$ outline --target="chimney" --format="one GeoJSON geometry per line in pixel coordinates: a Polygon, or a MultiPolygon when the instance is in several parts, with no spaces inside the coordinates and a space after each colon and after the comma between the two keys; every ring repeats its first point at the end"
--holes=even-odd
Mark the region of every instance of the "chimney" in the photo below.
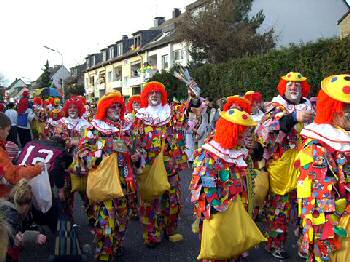
{"type": "Polygon", "coordinates": [[[173,9],[172,18],[176,18],[180,16],[181,14],[181,10],[179,8],[175,8],[173,9]]]}
{"type": "Polygon", "coordinates": [[[126,35],[122,35],[122,40],[124,40],[128,39],[128,36],[126,35]]]}
{"type": "Polygon", "coordinates": [[[165,17],[155,17],[154,20],[154,27],[158,27],[165,22],[165,17]]]}

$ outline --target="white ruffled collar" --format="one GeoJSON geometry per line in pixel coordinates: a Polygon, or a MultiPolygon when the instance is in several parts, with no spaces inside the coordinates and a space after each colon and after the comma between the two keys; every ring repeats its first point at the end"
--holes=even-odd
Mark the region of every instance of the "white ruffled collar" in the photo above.
{"type": "MultiPolygon", "coordinates": [[[[93,119],[91,123],[94,128],[101,132],[105,134],[109,134],[119,132],[120,130],[119,128],[113,125],[101,120],[93,119]]],[[[123,121],[122,128],[121,132],[122,131],[126,131],[130,129],[131,123],[123,121]]]]}
{"type": "Polygon", "coordinates": [[[349,133],[344,130],[336,128],[329,124],[321,124],[311,123],[304,128],[301,132],[301,135],[305,137],[314,139],[319,140],[323,142],[329,146],[337,151],[345,152],[346,151],[350,151],[350,137],[349,133]]]}
{"type": "Polygon", "coordinates": [[[291,113],[295,111],[296,110],[313,110],[312,107],[311,103],[307,98],[303,97],[303,101],[304,100],[306,101],[297,105],[289,104],[282,96],[278,95],[278,96],[273,98],[272,101],[272,103],[277,103],[281,105],[288,110],[289,113],[291,113]]]}
{"type": "Polygon", "coordinates": [[[171,117],[171,113],[170,106],[167,104],[163,106],[161,104],[157,106],[149,106],[145,108],[140,108],[136,114],[136,118],[140,119],[142,120],[144,124],[148,125],[157,126],[161,126],[166,124],[170,121],[171,117]]]}
{"type": "Polygon", "coordinates": [[[214,154],[225,161],[229,163],[233,163],[240,167],[246,167],[247,165],[244,159],[248,157],[248,149],[244,148],[238,149],[231,149],[233,150],[226,149],[221,147],[220,144],[213,140],[203,145],[202,148],[214,154]]]}
{"type": "Polygon", "coordinates": [[[89,122],[82,118],[76,118],[74,119],[69,117],[65,117],[61,119],[60,122],[66,125],[69,130],[80,130],[84,128],[86,128],[91,125],[90,124],[89,122]]]}

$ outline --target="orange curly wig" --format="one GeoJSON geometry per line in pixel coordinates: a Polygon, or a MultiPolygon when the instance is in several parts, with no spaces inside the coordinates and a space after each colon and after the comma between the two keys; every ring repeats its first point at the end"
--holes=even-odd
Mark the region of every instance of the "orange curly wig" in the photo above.
{"type": "Polygon", "coordinates": [[[214,139],[214,140],[220,144],[220,146],[226,149],[233,149],[237,147],[239,139],[239,134],[244,133],[247,128],[246,126],[239,125],[228,121],[223,118],[221,118],[217,121],[216,126],[216,133],[214,139]]]}
{"type": "MultiPolygon", "coordinates": [[[[307,81],[303,81],[301,82],[300,82],[302,89],[302,97],[308,97],[310,92],[311,87],[309,83],[307,81]]],[[[283,79],[280,79],[280,81],[277,87],[278,90],[280,95],[283,96],[285,95],[286,89],[286,84],[289,82],[283,79]]]]}
{"type": "Polygon", "coordinates": [[[75,105],[77,107],[79,116],[80,117],[85,113],[85,109],[84,105],[82,101],[79,97],[72,97],[66,101],[63,107],[62,111],[63,111],[65,116],[67,117],[68,115],[68,109],[72,106],[70,105],[75,105]]]}
{"type": "Polygon", "coordinates": [[[320,90],[317,98],[316,111],[315,123],[320,124],[332,124],[333,122],[333,117],[337,114],[343,114],[343,107],[344,103],[336,100],[330,97],[322,90],[320,90]]]}
{"type": "Polygon", "coordinates": [[[124,120],[124,115],[126,110],[125,105],[124,97],[120,94],[121,95],[117,95],[109,97],[108,98],[108,93],[105,98],[103,96],[98,103],[97,107],[97,111],[95,119],[100,120],[104,120],[107,116],[107,112],[108,108],[115,104],[120,104],[121,106],[121,108],[120,119],[124,120]]]}
{"type": "Polygon", "coordinates": [[[127,112],[132,113],[133,111],[133,103],[135,102],[140,104],[141,106],[141,99],[140,95],[134,95],[136,96],[132,96],[129,100],[127,106],[127,112]]]}
{"type": "Polygon", "coordinates": [[[224,111],[227,111],[234,105],[238,107],[243,111],[247,112],[247,113],[251,114],[252,110],[250,101],[242,97],[234,96],[232,97],[228,97],[227,100],[226,104],[224,106],[224,111]]]}
{"type": "Polygon", "coordinates": [[[155,81],[151,81],[153,82],[148,82],[145,86],[141,94],[141,106],[144,107],[148,107],[148,98],[150,93],[153,92],[160,92],[162,96],[162,105],[164,106],[168,101],[168,94],[165,87],[162,83],[155,81]]]}
{"type": "Polygon", "coordinates": [[[263,101],[263,97],[261,93],[256,91],[253,91],[255,92],[251,94],[247,94],[243,97],[246,99],[252,104],[257,103],[261,103],[263,101]]]}
{"type": "Polygon", "coordinates": [[[40,106],[43,105],[43,99],[39,97],[35,97],[33,100],[34,105],[40,106]]]}

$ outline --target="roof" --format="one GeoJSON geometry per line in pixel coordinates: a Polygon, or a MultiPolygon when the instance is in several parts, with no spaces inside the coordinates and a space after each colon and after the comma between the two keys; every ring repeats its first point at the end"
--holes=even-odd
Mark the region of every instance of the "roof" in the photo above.
{"type": "Polygon", "coordinates": [[[337,24],[339,25],[346,17],[350,15],[350,9],[338,20],[337,24]]]}

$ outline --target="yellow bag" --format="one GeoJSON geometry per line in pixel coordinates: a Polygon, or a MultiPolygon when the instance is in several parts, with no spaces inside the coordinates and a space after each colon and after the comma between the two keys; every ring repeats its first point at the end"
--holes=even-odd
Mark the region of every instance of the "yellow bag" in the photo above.
{"type": "Polygon", "coordinates": [[[299,174],[299,169],[295,168],[294,164],[298,155],[297,150],[289,150],[284,153],[280,159],[271,162],[267,169],[270,175],[270,188],[273,193],[280,195],[284,195],[294,190],[297,186],[297,182],[299,174]]]}
{"type": "Polygon", "coordinates": [[[197,258],[198,260],[207,259],[223,260],[235,258],[263,241],[267,241],[245,209],[239,197],[235,201],[231,202],[228,208],[225,212],[212,215],[214,216],[209,220],[204,220],[203,224],[201,246],[200,254],[197,258]]]}
{"type": "Polygon", "coordinates": [[[341,238],[341,249],[335,253],[331,261],[336,262],[345,262],[349,261],[350,255],[350,215],[345,215],[347,216],[342,216],[341,218],[338,226],[345,229],[347,233],[348,236],[344,238],[341,238]]]}
{"type": "Polygon", "coordinates": [[[162,195],[166,191],[170,190],[170,185],[168,181],[168,175],[164,163],[164,158],[163,154],[165,146],[165,141],[163,138],[161,150],[157,157],[154,160],[151,166],[146,166],[142,174],[137,177],[139,187],[140,195],[143,200],[150,201],[162,195]]]}
{"type": "Polygon", "coordinates": [[[71,182],[71,188],[72,186],[71,192],[86,192],[87,186],[87,177],[86,175],[82,176],[77,176],[76,174],[72,173],[70,174],[71,182]]]}
{"type": "Polygon", "coordinates": [[[266,172],[255,170],[257,172],[257,176],[255,178],[254,187],[254,191],[255,205],[261,207],[262,207],[266,198],[268,194],[269,188],[269,176],[267,172],[266,172]]]}
{"type": "Polygon", "coordinates": [[[88,175],[87,182],[87,195],[90,200],[96,202],[103,201],[124,196],[121,185],[119,175],[118,162],[117,153],[113,153],[113,154],[103,159],[99,166],[95,169],[90,171],[88,175]]]}

